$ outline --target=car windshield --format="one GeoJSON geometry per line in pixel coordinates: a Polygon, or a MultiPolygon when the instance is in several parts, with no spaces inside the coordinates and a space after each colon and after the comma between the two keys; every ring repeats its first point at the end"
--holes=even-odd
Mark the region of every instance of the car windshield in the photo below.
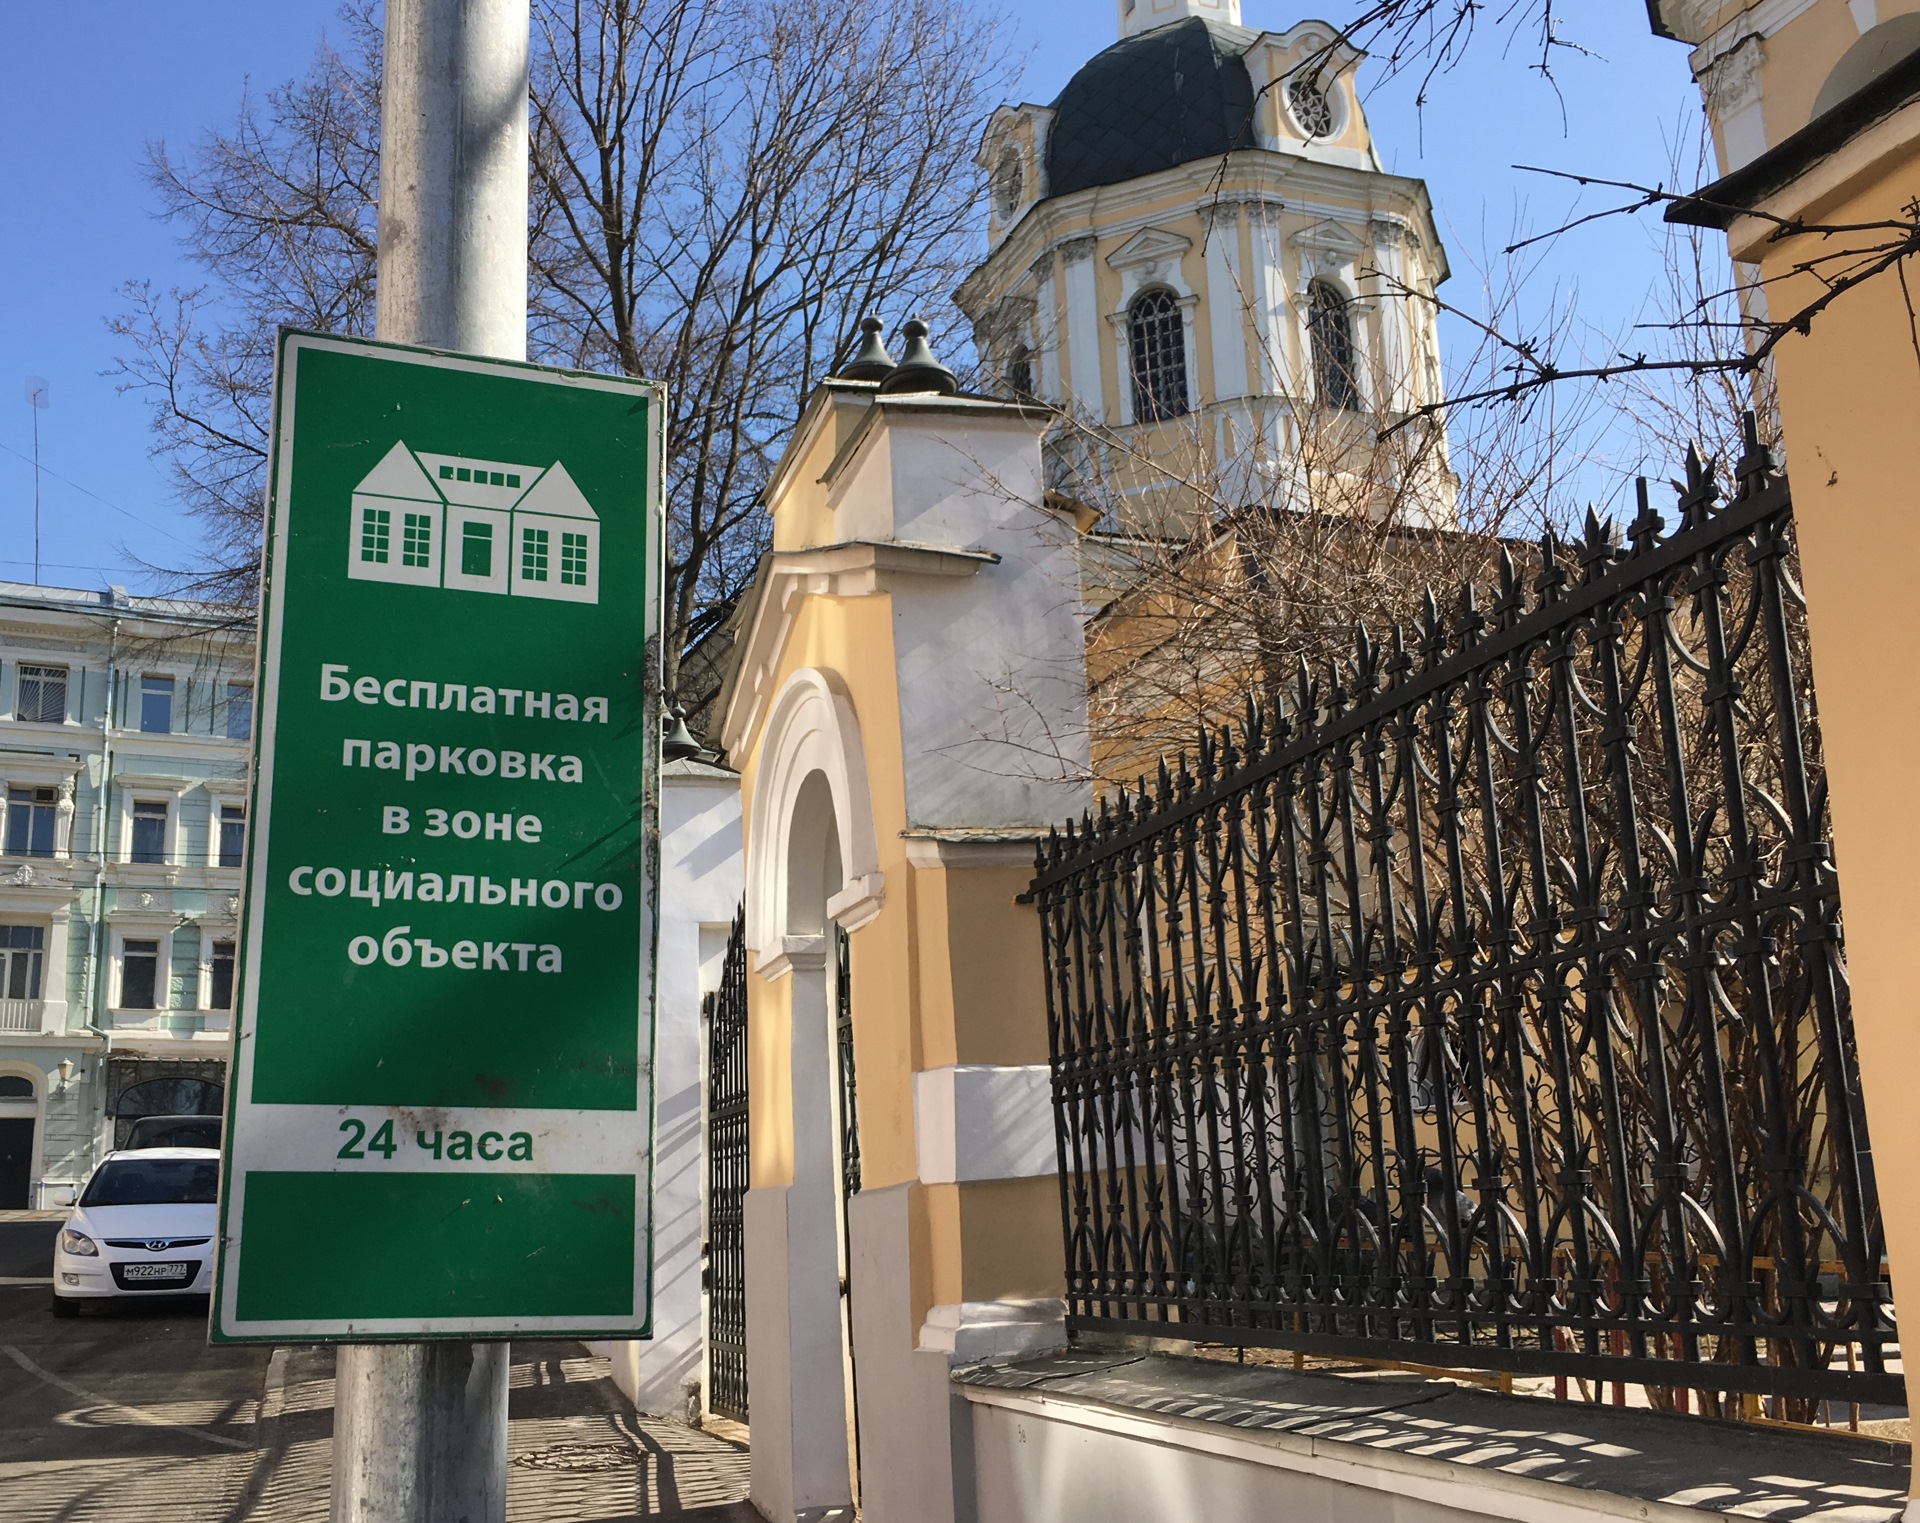
{"type": "Polygon", "coordinates": [[[211,1159],[121,1159],[105,1162],[89,1183],[80,1202],[81,1207],[215,1203],[218,1179],[218,1161],[211,1159]]]}

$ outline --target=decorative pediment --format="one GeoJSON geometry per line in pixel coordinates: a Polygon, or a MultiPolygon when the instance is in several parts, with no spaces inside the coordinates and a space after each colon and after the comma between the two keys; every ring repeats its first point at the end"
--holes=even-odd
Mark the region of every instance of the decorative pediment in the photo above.
{"type": "Polygon", "coordinates": [[[1366,247],[1359,237],[1346,228],[1332,221],[1321,221],[1295,233],[1290,240],[1300,251],[1300,278],[1302,291],[1315,278],[1329,279],[1342,286],[1349,297],[1358,295],[1352,273],[1366,247]]]}
{"type": "Polygon", "coordinates": [[[1173,232],[1151,227],[1137,233],[1119,248],[1107,256],[1107,264],[1116,270],[1127,270],[1144,266],[1175,264],[1192,246],[1191,240],[1173,232]]]}
{"type": "Polygon", "coordinates": [[[1337,254],[1348,260],[1355,258],[1362,252],[1365,246],[1358,236],[1336,222],[1323,220],[1294,233],[1290,241],[1300,248],[1318,253],[1337,254]]]}

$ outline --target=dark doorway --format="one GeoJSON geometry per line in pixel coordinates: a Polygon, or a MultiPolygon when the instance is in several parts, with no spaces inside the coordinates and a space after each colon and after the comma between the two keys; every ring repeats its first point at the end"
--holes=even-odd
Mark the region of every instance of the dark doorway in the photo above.
{"type": "Polygon", "coordinates": [[[28,1209],[31,1205],[30,1196],[34,1162],[33,1151],[35,1122],[32,1117],[0,1119],[0,1209],[28,1209]]]}

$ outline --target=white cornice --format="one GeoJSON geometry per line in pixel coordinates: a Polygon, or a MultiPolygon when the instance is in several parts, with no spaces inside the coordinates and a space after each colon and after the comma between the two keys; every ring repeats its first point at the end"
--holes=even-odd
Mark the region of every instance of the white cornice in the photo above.
{"type": "Polygon", "coordinates": [[[896,542],[858,542],[767,554],[754,589],[752,613],[737,647],[739,654],[727,687],[720,739],[729,757],[744,756],[764,711],[776,667],[804,598],[810,595],[848,598],[887,593],[898,577],[965,577],[999,561],[992,552],[896,542]]]}
{"type": "Polygon", "coordinates": [[[765,981],[776,981],[796,970],[817,970],[824,966],[826,954],[826,939],[823,935],[781,936],[774,945],[758,956],[754,971],[765,981]]]}
{"type": "Polygon", "coordinates": [[[1673,6],[1673,12],[1682,23],[1674,29],[1683,41],[1697,42],[1689,60],[1697,79],[1709,69],[1720,56],[1735,49],[1745,37],[1751,34],[1765,39],[1773,36],[1812,7],[1816,0],[1759,0],[1704,36],[1698,35],[1705,18],[1720,8],[1709,0],[1682,1],[1673,6]]]}
{"type": "Polygon", "coordinates": [[[115,773],[114,782],[123,789],[145,790],[159,792],[169,792],[177,796],[182,795],[200,783],[200,779],[184,778],[177,776],[126,771],[115,773]]]}
{"type": "Polygon", "coordinates": [[[1005,867],[1034,868],[1038,846],[1048,837],[1047,829],[1017,830],[978,830],[921,828],[901,831],[909,863],[920,869],[1001,868],[1005,867]]]}
{"type": "Polygon", "coordinates": [[[1088,224],[1100,217],[1098,239],[1123,238],[1192,211],[1228,201],[1299,217],[1364,222],[1392,215],[1408,224],[1425,246],[1439,282],[1449,274],[1446,254],[1433,218],[1430,195],[1423,179],[1373,170],[1357,171],[1281,152],[1242,150],[1228,155],[1225,174],[1217,157],[1186,164],[1123,185],[1092,188],[1040,203],[960,284],[954,299],[973,318],[1020,281],[1037,260],[1097,237],[1088,224]],[[1192,193],[1193,207],[1168,209],[1163,203],[1184,188],[1192,193]]]}

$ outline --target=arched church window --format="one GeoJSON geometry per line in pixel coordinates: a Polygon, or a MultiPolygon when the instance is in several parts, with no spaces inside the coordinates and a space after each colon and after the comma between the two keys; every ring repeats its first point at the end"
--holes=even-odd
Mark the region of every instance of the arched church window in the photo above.
{"type": "Polygon", "coordinates": [[[1189,411],[1188,385],[1185,362],[1184,323],[1180,307],[1171,294],[1161,289],[1140,295],[1129,308],[1128,321],[1131,355],[1134,417],[1140,422],[1180,417],[1189,411]]]}
{"type": "Polygon", "coordinates": [[[1355,370],[1354,343],[1348,301],[1340,291],[1324,281],[1314,281],[1309,289],[1308,323],[1318,401],[1330,408],[1345,410],[1357,409],[1361,403],[1355,370]]]}
{"type": "Polygon", "coordinates": [[[1287,84],[1287,96],[1290,113],[1303,135],[1309,139],[1316,139],[1333,135],[1334,115],[1332,104],[1324,88],[1311,78],[1298,76],[1287,84]]]}
{"type": "Polygon", "coordinates": [[[1033,371],[1031,350],[1022,343],[1014,347],[1010,355],[1006,372],[1006,386],[1012,397],[1024,399],[1033,395],[1033,371]]]}
{"type": "Polygon", "coordinates": [[[1000,158],[993,173],[991,187],[996,214],[1003,221],[1011,217],[1023,199],[1023,178],[1020,160],[1016,151],[1008,149],[1000,158]]]}

